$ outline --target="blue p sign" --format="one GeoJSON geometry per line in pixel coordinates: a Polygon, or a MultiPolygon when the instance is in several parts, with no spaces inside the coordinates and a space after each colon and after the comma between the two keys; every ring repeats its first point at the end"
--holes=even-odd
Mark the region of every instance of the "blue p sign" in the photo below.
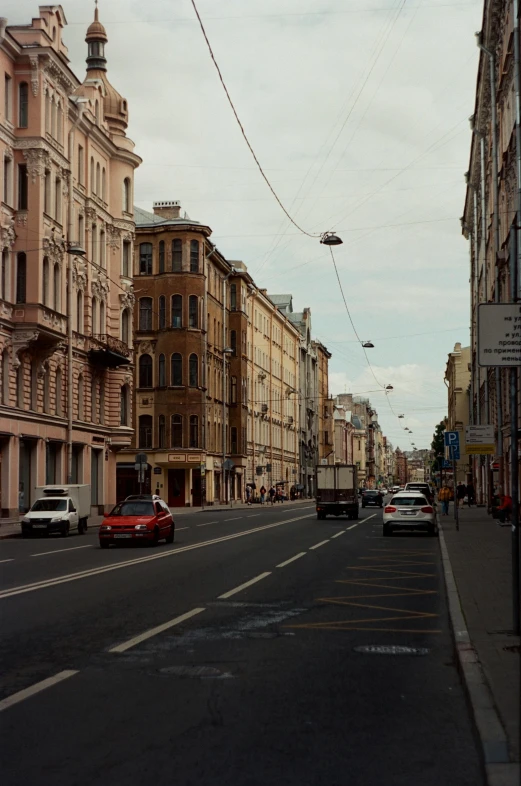
{"type": "Polygon", "coordinates": [[[459,432],[455,431],[445,431],[444,436],[444,443],[446,447],[453,448],[459,448],[459,432]]]}

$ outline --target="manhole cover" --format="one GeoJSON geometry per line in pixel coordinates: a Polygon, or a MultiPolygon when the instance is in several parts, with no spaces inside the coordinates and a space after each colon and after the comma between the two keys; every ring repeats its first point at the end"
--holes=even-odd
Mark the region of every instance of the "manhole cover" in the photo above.
{"type": "Polygon", "coordinates": [[[521,646],[519,645],[509,645],[511,646],[507,646],[503,647],[503,650],[510,653],[517,654],[521,653],[521,646]]]}
{"type": "Polygon", "coordinates": [[[354,648],[354,651],[365,654],[397,655],[411,655],[420,656],[428,654],[429,650],[426,648],[419,648],[395,645],[368,645],[366,646],[359,646],[354,648]]]}
{"type": "Polygon", "coordinates": [[[183,677],[198,678],[214,678],[223,679],[233,677],[229,672],[222,672],[216,668],[208,666],[173,666],[160,669],[160,673],[165,674],[183,677]]]}

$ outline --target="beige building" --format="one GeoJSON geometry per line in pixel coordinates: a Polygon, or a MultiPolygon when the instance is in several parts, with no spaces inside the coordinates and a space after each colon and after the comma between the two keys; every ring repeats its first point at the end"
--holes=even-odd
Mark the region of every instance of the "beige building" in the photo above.
{"type": "Polygon", "coordinates": [[[0,305],[1,386],[0,390],[1,508],[4,518],[29,508],[37,485],[65,481],[91,484],[93,510],[100,510],[116,501],[115,477],[116,451],[130,443],[132,432],[132,283],[130,266],[134,227],[132,205],[134,169],[141,163],[127,134],[128,105],[108,81],[105,54],[107,35],[97,16],[87,31],[87,74],[82,83],[72,72],[62,36],[66,21],[62,7],[41,5],[38,16],[25,26],[0,26],[0,51],[3,95],[0,104],[0,152],[3,161],[2,174],[0,305]],[[71,252],[78,244],[87,252],[82,256],[71,252]]]}
{"type": "Polygon", "coordinates": [[[456,473],[455,482],[468,483],[469,460],[465,453],[465,430],[469,422],[469,390],[471,374],[469,367],[471,356],[470,347],[462,347],[460,343],[456,343],[453,352],[449,353],[445,373],[445,380],[448,390],[448,419],[447,430],[460,432],[460,460],[456,462],[456,473]]]}
{"type": "Polygon", "coordinates": [[[333,427],[332,418],[334,405],[333,399],[329,397],[329,361],[331,354],[321,342],[315,340],[313,343],[317,358],[318,384],[318,462],[322,463],[325,459],[327,463],[333,463],[330,459],[334,451],[333,436],[333,427]]]}

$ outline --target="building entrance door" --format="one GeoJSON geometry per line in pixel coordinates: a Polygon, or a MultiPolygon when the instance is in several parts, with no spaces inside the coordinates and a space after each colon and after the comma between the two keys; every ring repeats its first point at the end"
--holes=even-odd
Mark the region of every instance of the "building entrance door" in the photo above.
{"type": "Polygon", "coordinates": [[[32,474],[31,471],[32,453],[33,445],[31,441],[21,439],[19,443],[19,512],[24,514],[28,510],[31,504],[30,502],[32,474]]]}
{"type": "Polygon", "coordinates": [[[185,507],[185,469],[168,469],[168,505],[171,507],[185,507]]]}
{"type": "Polygon", "coordinates": [[[201,472],[199,468],[192,470],[192,502],[194,507],[198,507],[202,505],[201,472]]]}

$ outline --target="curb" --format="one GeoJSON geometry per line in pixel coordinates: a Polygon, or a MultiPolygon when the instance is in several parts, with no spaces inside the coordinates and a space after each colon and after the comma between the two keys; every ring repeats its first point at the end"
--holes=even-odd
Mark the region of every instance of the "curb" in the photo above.
{"type": "Polygon", "coordinates": [[[4,534],[1,533],[1,528],[0,531],[0,540],[6,539],[21,538],[21,532],[12,532],[4,534]]]}
{"type": "Polygon", "coordinates": [[[491,691],[482,669],[479,659],[468,632],[443,532],[442,526],[438,523],[440,547],[448,601],[449,611],[460,673],[463,677],[467,693],[472,709],[475,726],[480,738],[486,775],[487,786],[520,786],[520,764],[510,760],[507,737],[496,709],[491,691]]]}

